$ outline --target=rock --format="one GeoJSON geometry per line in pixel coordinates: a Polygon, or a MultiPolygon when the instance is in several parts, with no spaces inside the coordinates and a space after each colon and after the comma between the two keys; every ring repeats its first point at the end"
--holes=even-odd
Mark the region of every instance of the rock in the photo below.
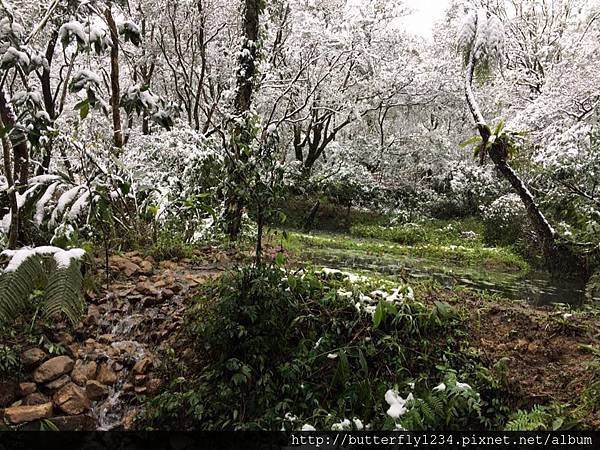
{"type": "Polygon", "coordinates": [[[92,325],[97,324],[101,317],[101,313],[97,305],[91,304],[88,307],[88,309],[86,317],[84,320],[86,325],[92,325]]]}
{"type": "Polygon", "coordinates": [[[51,422],[61,431],[91,431],[95,430],[96,426],[96,422],[93,417],[87,414],[81,414],[83,415],[68,416],[52,417],[51,422]]]}
{"type": "Polygon", "coordinates": [[[86,394],[89,399],[93,401],[100,400],[108,396],[109,391],[107,386],[102,384],[95,380],[88,380],[86,384],[86,394]]]}
{"type": "Polygon", "coordinates": [[[34,379],[37,383],[45,383],[53,380],[69,372],[73,369],[75,363],[69,356],[57,356],[45,362],[36,369],[33,375],[34,379]]]}
{"type": "Polygon", "coordinates": [[[80,387],[73,383],[69,383],[58,391],[53,397],[54,404],[67,414],[72,415],[76,415],[81,414],[87,411],[91,408],[91,402],[80,387]]]}
{"type": "Polygon", "coordinates": [[[114,385],[117,379],[116,374],[107,363],[102,363],[99,367],[98,372],[96,378],[101,384],[110,385],[114,385]]]}
{"type": "Polygon", "coordinates": [[[146,381],[147,377],[146,375],[135,375],[134,378],[134,384],[135,386],[139,386],[143,385],[146,381]]]}
{"type": "Polygon", "coordinates": [[[39,405],[25,405],[6,408],[4,412],[4,418],[13,424],[17,424],[31,421],[39,419],[51,417],[53,412],[53,406],[51,402],[39,405]]]}
{"type": "Polygon", "coordinates": [[[25,367],[31,367],[38,364],[43,361],[46,357],[46,353],[42,350],[38,348],[32,348],[25,351],[21,354],[21,361],[25,367]]]}
{"type": "Polygon", "coordinates": [[[150,368],[152,364],[152,361],[149,357],[145,357],[136,362],[136,363],[133,368],[134,375],[135,374],[145,374],[149,367],[150,368]]]}
{"type": "Polygon", "coordinates": [[[123,417],[121,424],[122,424],[123,430],[132,430],[134,426],[135,420],[137,415],[137,411],[136,409],[132,409],[132,410],[127,411],[123,417]]]}
{"type": "Polygon", "coordinates": [[[155,297],[159,297],[160,295],[160,291],[156,288],[152,282],[148,281],[143,281],[145,282],[141,282],[137,283],[136,287],[136,291],[142,294],[143,295],[155,297]]]}
{"type": "Polygon", "coordinates": [[[23,399],[23,405],[30,405],[28,406],[39,405],[44,404],[50,402],[50,399],[42,393],[37,392],[29,395],[23,399]]]}
{"type": "Polygon", "coordinates": [[[73,336],[65,332],[61,332],[57,334],[57,338],[59,342],[66,346],[71,344],[75,341],[74,340],[73,336]]]}
{"type": "Polygon", "coordinates": [[[77,360],[71,375],[72,380],[77,384],[83,386],[89,380],[94,379],[97,371],[97,363],[94,361],[89,361],[77,360]]]}
{"type": "Polygon", "coordinates": [[[0,381],[0,408],[5,407],[10,405],[14,402],[19,398],[19,386],[17,382],[13,381],[0,381]]]}
{"type": "Polygon", "coordinates": [[[141,270],[139,266],[127,258],[122,256],[114,255],[109,258],[109,267],[114,270],[124,273],[127,277],[130,277],[141,270]]]}
{"type": "Polygon", "coordinates": [[[167,299],[168,299],[172,298],[175,294],[175,292],[171,289],[167,288],[162,291],[162,298],[167,299]]]}
{"type": "Polygon", "coordinates": [[[24,397],[35,392],[37,390],[37,386],[35,383],[31,382],[23,382],[19,384],[19,391],[20,395],[24,397]]]}
{"type": "Polygon", "coordinates": [[[140,270],[141,268],[142,273],[147,274],[148,274],[152,273],[153,269],[153,265],[150,261],[146,260],[144,260],[139,263],[140,270]]]}
{"type": "Polygon", "coordinates": [[[110,344],[115,340],[115,336],[112,334],[103,334],[99,336],[98,335],[97,341],[102,344],[110,344]]]}
{"type": "Polygon", "coordinates": [[[151,378],[146,385],[147,386],[148,394],[155,394],[159,392],[162,387],[163,383],[161,379],[155,378],[151,378]]]}
{"type": "Polygon", "coordinates": [[[46,388],[52,391],[55,391],[61,388],[67,384],[71,381],[71,379],[69,375],[64,375],[51,382],[45,384],[46,388]]]}

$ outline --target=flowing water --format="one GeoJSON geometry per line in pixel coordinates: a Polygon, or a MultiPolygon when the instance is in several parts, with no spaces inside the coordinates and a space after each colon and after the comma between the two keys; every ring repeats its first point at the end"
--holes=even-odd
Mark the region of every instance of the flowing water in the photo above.
{"type": "Polygon", "coordinates": [[[316,265],[349,270],[370,272],[385,275],[402,277],[408,280],[431,279],[447,287],[462,286],[518,300],[522,300],[537,305],[556,303],[563,303],[578,306],[585,301],[585,286],[583,282],[575,280],[554,279],[548,273],[540,271],[531,271],[526,274],[504,269],[490,269],[482,267],[465,267],[422,257],[414,257],[406,255],[374,255],[364,251],[327,248],[309,248],[302,254],[316,265]]]}

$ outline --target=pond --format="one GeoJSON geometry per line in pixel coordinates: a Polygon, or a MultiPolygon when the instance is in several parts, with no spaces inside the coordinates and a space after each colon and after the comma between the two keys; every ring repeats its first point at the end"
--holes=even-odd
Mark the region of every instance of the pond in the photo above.
{"type": "Polygon", "coordinates": [[[408,280],[419,280],[428,279],[433,280],[447,287],[461,286],[537,305],[560,303],[581,306],[585,299],[585,284],[577,280],[556,279],[546,272],[535,270],[525,272],[500,266],[495,267],[473,264],[454,263],[424,256],[419,256],[379,253],[375,255],[371,252],[352,249],[307,246],[302,249],[301,256],[315,265],[392,276],[398,276],[408,280]]]}

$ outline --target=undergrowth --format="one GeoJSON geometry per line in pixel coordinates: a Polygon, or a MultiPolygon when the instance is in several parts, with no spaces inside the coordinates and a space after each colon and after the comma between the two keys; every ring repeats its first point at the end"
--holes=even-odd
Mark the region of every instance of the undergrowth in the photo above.
{"type": "Polygon", "coordinates": [[[323,429],[371,428],[376,429],[487,429],[501,427],[508,415],[507,396],[502,382],[495,372],[482,365],[476,352],[469,348],[462,314],[444,302],[427,305],[417,299],[410,287],[383,280],[374,280],[333,270],[288,272],[276,267],[245,267],[233,272],[206,288],[188,317],[185,337],[181,341],[182,348],[191,347],[193,356],[186,361],[188,368],[174,378],[166,391],[148,402],[140,417],[140,427],[151,429],[298,429],[305,425],[323,429]]]}

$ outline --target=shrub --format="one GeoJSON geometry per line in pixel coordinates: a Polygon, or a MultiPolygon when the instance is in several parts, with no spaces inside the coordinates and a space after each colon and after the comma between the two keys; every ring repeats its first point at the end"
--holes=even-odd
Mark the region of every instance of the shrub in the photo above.
{"type": "Polygon", "coordinates": [[[488,244],[493,245],[513,245],[518,244],[525,239],[526,231],[529,227],[529,224],[525,209],[519,197],[515,194],[511,193],[503,196],[491,203],[483,212],[483,216],[485,227],[485,239],[488,244]]]}
{"type": "MultiPolygon", "coordinates": [[[[320,428],[344,429],[362,422],[371,424],[375,428],[394,427],[384,409],[384,394],[393,386],[412,389],[415,398],[427,401],[431,380],[448,380],[441,367],[466,378],[479,363],[462,350],[464,335],[459,314],[444,302],[437,302],[431,307],[416,300],[411,289],[405,286],[392,288],[393,284],[379,280],[371,280],[334,270],[293,274],[280,269],[254,266],[240,269],[224,277],[204,292],[188,319],[187,336],[180,345],[194,350],[186,374],[175,379],[167,391],[148,402],[140,418],[142,425],[149,428],[260,429],[300,428],[304,421],[320,428]],[[346,417],[361,418],[353,425],[346,417]]],[[[443,405],[450,410],[427,418],[427,406],[419,406],[410,422],[416,428],[443,428],[446,417],[455,408],[462,415],[463,399],[448,398],[443,405]]],[[[450,424],[455,430],[486,426],[498,420],[478,414],[477,405],[471,401],[468,414],[450,424]]]]}

